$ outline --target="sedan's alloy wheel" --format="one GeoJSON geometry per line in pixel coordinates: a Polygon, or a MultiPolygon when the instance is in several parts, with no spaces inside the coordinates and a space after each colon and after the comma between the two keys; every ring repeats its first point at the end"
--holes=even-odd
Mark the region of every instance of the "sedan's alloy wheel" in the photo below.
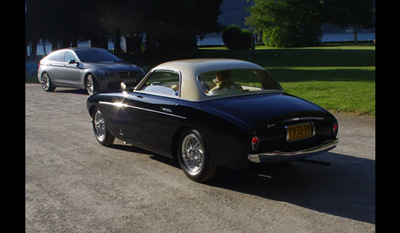
{"type": "Polygon", "coordinates": [[[89,74],[86,80],[86,89],[89,95],[93,95],[94,94],[96,90],[95,81],[93,78],[93,75],[89,74]]]}
{"type": "Polygon", "coordinates": [[[42,89],[45,91],[51,92],[52,91],[55,89],[52,85],[51,82],[49,75],[47,73],[43,73],[41,77],[41,81],[42,89]]]}

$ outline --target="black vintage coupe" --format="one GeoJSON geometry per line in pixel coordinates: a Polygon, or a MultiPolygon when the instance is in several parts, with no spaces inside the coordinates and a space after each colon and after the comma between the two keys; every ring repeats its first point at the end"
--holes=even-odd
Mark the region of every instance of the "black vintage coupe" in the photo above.
{"type": "Polygon", "coordinates": [[[87,99],[87,108],[91,117],[95,136],[100,145],[110,146],[116,137],[125,142],[178,160],[185,174],[191,179],[198,182],[204,182],[212,178],[218,166],[240,169],[246,168],[250,163],[266,163],[287,162],[297,160],[328,151],[337,145],[338,124],[336,118],[326,110],[306,100],[287,94],[269,72],[259,65],[245,61],[229,59],[191,59],[167,62],[157,66],[150,71],[133,90],[122,89],[121,91],[95,94],[87,99]]]}

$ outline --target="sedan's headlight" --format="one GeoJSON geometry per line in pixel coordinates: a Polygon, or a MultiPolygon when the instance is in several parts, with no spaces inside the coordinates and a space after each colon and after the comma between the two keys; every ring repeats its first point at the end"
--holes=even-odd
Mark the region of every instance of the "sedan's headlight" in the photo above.
{"type": "Polygon", "coordinates": [[[115,73],[114,72],[107,70],[98,70],[98,73],[104,76],[111,76],[115,73]]]}
{"type": "Polygon", "coordinates": [[[135,66],[134,64],[130,66],[133,68],[137,68],[138,69],[140,74],[143,75],[145,75],[145,71],[141,68],[136,65],[135,66]]]}

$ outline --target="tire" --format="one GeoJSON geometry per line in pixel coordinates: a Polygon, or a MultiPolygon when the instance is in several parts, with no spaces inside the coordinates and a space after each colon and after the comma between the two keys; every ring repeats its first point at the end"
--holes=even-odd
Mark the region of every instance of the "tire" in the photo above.
{"type": "Polygon", "coordinates": [[[48,74],[49,73],[44,72],[43,74],[42,72],[41,81],[42,89],[47,92],[53,92],[55,89],[56,88],[52,85],[50,77],[48,74]]]}
{"type": "Polygon", "coordinates": [[[194,181],[199,182],[205,182],[211,179],[214,175],[216,171],[217,166],[207,149],[203,139],[199,132],[195,130],[187,130],[182,133],[178,142],[178,159],[181,167],[187,177],[194,181]]]}
{"type": "Polygon", "coordinates": [[[107,147],[113,144],[115,137],[111,134],[107,128],[104,118],[102,114],[99,110],[95,110],[92,116],[92,124],[95,136],[98,142],[102,145],[107,147]]]}
{"type": "Polygon", "coordinates": [[[85,87],[87,92],[90,96],[97,92],[99,89],[98,84],[95,78],[92,74],[89,74],[85,80],[85,87]]]}

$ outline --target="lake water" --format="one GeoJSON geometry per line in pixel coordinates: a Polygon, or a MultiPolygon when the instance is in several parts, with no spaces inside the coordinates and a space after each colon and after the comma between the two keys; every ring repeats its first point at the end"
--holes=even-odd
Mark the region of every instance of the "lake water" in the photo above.
{"type": "MultiPolygon", "coordinates": [[[[338,34],[323,34],[322,39],[321,37],[321,42],[345,42],[349,41],[350,42],[354,41],[354,33],[342,33],[338,34]]],[[[207,37],[202,40],[202,41],[198,40],[198,45],[204,46],[211,45],[223,45],[222,38],[220,37],[207,37]]],[[[369,41],[373,42],[375,39],[375,33],[358,33],[357,36],[357,41],[369,41]]]]}
{"type": "MultiPolygon", "coordinates": [[[[340,34],[324,34],[322,37],[321,42],[343,42],[350,41],[348,42],[354,41],[354,33],[342,33],[340,34]]],[[[202,40],[198,40],[197,43],[199,46],[216,45],[223,45],[222,38],[214,36],[212,37],[206,37],[202,40]]],[[[357,33],[357,41],[371,41],[371,42],[375,40],[375,33],[357,33]]],[[[37,48],[37,55],[45,55],[42,42],[39,42],[37,48]]],[[[90,41],[78,41],[78,47],[90,47],[90,41]]],[[[51,48],[52,46],[50,42],[45,42],[45,46],[47,54],[51,52],[51,48]]],[[[114,50],[114,44],[111,40],[108,43],[108,50],[114,50]]],[[[121,48],[126,48],[125,39],[122,37],[121,44],[121,48]]],[[[29,46],[28,48],[28,54],[29,52],[29,46]]]]}

